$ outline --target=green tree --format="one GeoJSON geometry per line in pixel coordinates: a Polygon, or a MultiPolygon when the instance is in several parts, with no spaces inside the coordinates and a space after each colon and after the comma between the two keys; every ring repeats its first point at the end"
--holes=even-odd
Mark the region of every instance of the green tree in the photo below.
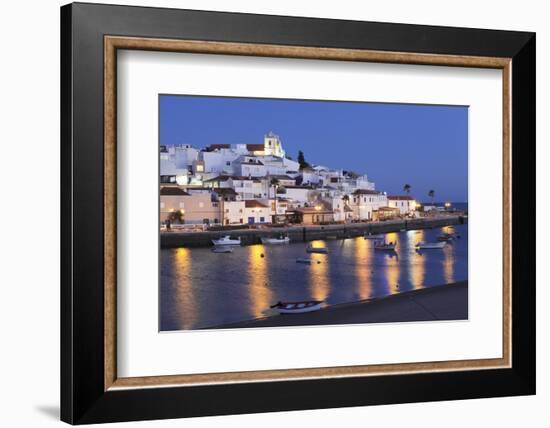
{"type": "Polygon", "coordinates": [[[305,157],[303,151],[299,150],[297,160],[300,166],[300,169],[304,169],[305,168],[310,167],[310,165],[307,161],[306,163],[305,157]]]}
{"type": "Polygon", "coordinates": [[[181,211],[183,210],[176,210],[169,213],[168,220],[172,223],[176,222],[179,223],[184,223],[184,213],[181,211]]]}
{"type": "Polygon", "coordinates": [[[403,188],[403,191],[408,194],[410,193],[411,189],[411,185],[407,184],[405,184],[403,188]]]}
{"type": "Polygon", "coordinates": [[[435,189],[434,191],[433,189],[428,192],[428,196],[431,198],[432,202],[432,204],[434,203],[435,193],[435,189]]]}

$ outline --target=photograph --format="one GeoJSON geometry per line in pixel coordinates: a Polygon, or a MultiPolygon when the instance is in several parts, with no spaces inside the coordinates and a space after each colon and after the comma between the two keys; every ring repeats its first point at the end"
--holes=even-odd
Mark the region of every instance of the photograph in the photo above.
{"type": "Polygon", "coordinates": [[[399,322],[468,320],[468,106],[437,105],[159,94],[159,226],[160,232],[159,331],[357,324],[399,322]]]}

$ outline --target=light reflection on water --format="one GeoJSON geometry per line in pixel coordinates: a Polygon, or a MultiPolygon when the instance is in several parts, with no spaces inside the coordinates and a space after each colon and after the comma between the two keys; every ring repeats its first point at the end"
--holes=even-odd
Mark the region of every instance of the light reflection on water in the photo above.
{"type": "Polygon", "coordinates": [[[212,253],[209,248],[161,250],[160,321],[161,330],[192,329],[226,324],[273,314],[268,306],[280,300],[323,300],[328,304],[351,302],[467,279],[467,253],[468,233],[467,224],[453,227],[399,232],[386,234],[386,242],[397,242],[396,253],[374,250],[374,240],[366,240],[361,237],[343,240],[311,241],[313,247],[327,246],[329,254],[306,254],[307,243],[302,242],[276,246],[255,245],[235,248],[233,253],[223,254],[212,253]],[[419,241],[434,242],[439,235],[454,231],[462,236],[440,250],[417,251],[415,247],[419,241]],[[309,258],[313,260],[312,265],[296,264],[296,258],[309,258]]]}

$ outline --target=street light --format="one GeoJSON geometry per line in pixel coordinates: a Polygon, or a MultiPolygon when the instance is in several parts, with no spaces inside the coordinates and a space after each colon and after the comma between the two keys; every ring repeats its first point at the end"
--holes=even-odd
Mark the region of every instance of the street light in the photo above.
{"type": "Polygon", "coordinates": [[[445,202],[445,204],[444,204],[446,209],[450,208],[451,207],[451,203],[449,202],[445,202]]]}

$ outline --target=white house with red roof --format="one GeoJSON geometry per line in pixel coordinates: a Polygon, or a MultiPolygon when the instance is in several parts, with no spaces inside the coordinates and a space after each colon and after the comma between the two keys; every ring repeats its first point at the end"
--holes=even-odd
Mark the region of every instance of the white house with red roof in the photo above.
{"type": "Polygon", "coordinates": [[[413,214],[416,210],[417,204],[416,200],[412,196],[406,195],[387,195],[387,202],[388,200],[387,206],[391,208],[395,208],[399,209],[400,214],[403,215],[413,214]]]}

